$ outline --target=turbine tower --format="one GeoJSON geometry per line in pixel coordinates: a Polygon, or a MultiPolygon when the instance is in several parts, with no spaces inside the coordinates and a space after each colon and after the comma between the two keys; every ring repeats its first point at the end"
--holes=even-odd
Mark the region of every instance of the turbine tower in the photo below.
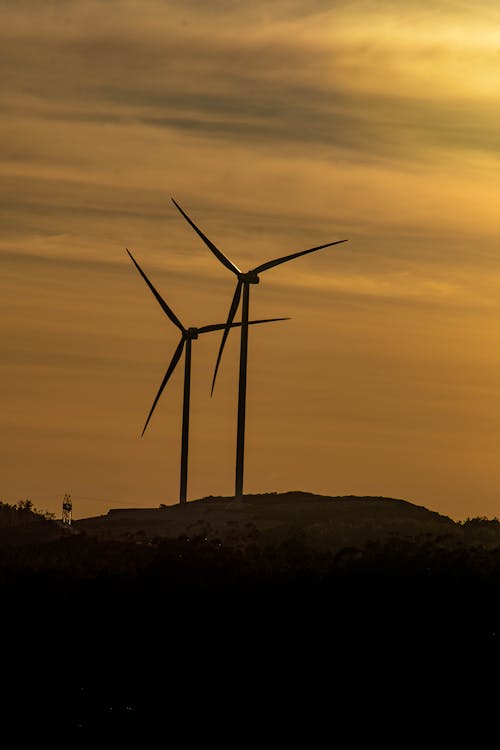
{"type": "MultiPolygon", "coordinates": [[[[191,368],[191,343],[201,334],[225,329],[227,324],[216,324],[203,326],[199,328],[191,327],[186,329],[161,296],[134,258],[131,252],[127,248],[127,253],[167,316],[181,330],[181,338],[168,367],[145,423],[141,436],[143,436],[162,393],[166,385],[173,373],[181,357],[185,346],[185,356],[184,379],[182,428],[181,453],[180,488],[179,503],[185,503],[187,495],[188,454],[191,368]]],[[[290,318],[278,318],[253,321],[249,321],[249,325],[287,320],[290,318]]],[[[240,323],[230,323],[231,328],[243,325],[240,323]]]]}
{"type": "Polygon", "coordinates": [[[233,323],[243,291],[240,349],[237,436],[235,483],[235,501],[242,501],[243,493],[245,426],[246,398],[247,365],[249,310],[250,284],[259,284],[259,274],[295,258],[348,241],[344,240],[332,242],[275,259],[261,264],[248,272],[244,273],[217,248],[195,224],[183,210],[176,201],[172,198],[173,203],[181,214],[221,263],[237,277],[237,282],[220,346],[213,377],[212,386],[212,393],[226,340],[233,323]]]}

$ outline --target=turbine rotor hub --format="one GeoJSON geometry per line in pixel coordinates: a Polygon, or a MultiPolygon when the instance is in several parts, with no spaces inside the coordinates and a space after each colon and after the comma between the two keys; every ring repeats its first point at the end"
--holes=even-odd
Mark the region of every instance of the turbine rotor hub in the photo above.
{"type": "Polygon", "coordinates": [[[194,327],[190,327],[189,329],[188,327],[186,334],[186,338],[193,340],[198,339],[198,329],[194,327]]]}
{"type": "Polygon", "coordinates": [[[247,273],[242,273],[239,277],[240,281],[245,282],[251,284],[259,284],[260,280],[258,275],[255,271],[251,271],[247,273]]]}

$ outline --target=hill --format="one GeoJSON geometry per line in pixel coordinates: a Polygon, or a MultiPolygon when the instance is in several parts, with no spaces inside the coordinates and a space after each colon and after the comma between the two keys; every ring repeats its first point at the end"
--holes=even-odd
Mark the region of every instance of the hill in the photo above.
{"type": "Polygon", "coordinates": [[[448,517],[401,499],[378,497],[361,497],[351,496],[333,497],[296,491],[292,492],[246,495],[240,504],[228,497],[208,497],[182,504],[157,508],[113,509],[107,515],[76,521],[75,528],[88,534],[108,539],[202,537],[212,540],[219,539],[225,544],[243,546],[259,540],[266,544],[279,543],[291,536],[303,535],[313,547],[328,548],[364,543],[369,540],[382,540],[393,534],[413,537],[428,534],[434,535],[452,533],[458,526],[448,517]]]}
{"type": "Polygon", "coordinates": [[[71,533],[70,528],[55,520],[48,514],[37,510],[28,499],[14,504],[0,502],[0,547],[27,546],[51,542],[71,533]]]}

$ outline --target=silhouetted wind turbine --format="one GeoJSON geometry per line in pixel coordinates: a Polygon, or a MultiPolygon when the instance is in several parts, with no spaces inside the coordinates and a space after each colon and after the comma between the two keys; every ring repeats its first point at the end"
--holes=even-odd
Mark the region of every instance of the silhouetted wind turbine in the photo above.
{"type": "MultiPolygon", "coordinates": [[[[173,373],[182,355],[184,347],[186,347],[185,360],[183,406],[181,454],[180,493],[180,503],[186,502],[188,457],[189,426],[190,390],[191,366],[191,342],[201,334],[225,329],[226,324],[219,324],[207,325],[199,328],[191,327],[186,329],[150,281],[128,249],[127,253],[167,316],[181,330],[181,338],[168,367],[145,423],[141,436],[143,436],[162,393],[166,385],[173,373]]],[[[279,318],[251,321],[249,325],[287,320],[290,318],[279,318]]],[[[230,327],[237,327],[243,325],[240,323],[232,323],[230,327]]]]}
{"type": "Polygon", "coordinates": [[[243,495],[244,452],[247,366],[249,301],[250,284],[259,284],[259,274],[274,267],[298,257],[348,241],[341,240],[314,247],[266,262],[245,273],[229,260],[206,236],[195,224],[172,197],[172,202],[190,225],[212,252],[225,267],[237,276],[237,283],[228,316],[218,354],[212,384],[212,394],[224,346],[238,308],[243,290],[240,351],[239,382],[237,436],[236,468],[235,479],[235,499],[241,502],[243,495]]]}

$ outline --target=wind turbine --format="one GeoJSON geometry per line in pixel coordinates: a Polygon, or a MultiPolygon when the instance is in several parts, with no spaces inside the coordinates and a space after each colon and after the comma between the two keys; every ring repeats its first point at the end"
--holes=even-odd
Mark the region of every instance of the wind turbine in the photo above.
{"type": "Polygon", "coordinates": [[[224,346],[238,308],[243,291],[240,350],[238,404],[237,441],[235,483],[235,500],[241,503],[243,496],[244,452],[246,397],[247,363],[250,284],[259,284],[259,274],[274,267],[298,257],[347,241],[343,240],[332,242],[278,258],[261,264],[248,272],[244,273],[219,250],[194,223],[172,197],[172,201],[178,210],[221,263],[237,277],[237,282],[220,346],[215,368],[212,384],[212,394],[224,346]]]}
{"type": "MultiPolygon", "coordinates": [[[[226,324],[216,324],[203,326],[199,328],[191,327],[185,328],[179,319],[161,296],[139,265],[130,251],[126,249],[132,261],[164,311],[167,316],[181,331],[181,338],[168,367],[145,423],[141,436],[143,436],[162,393],[166,385],[173,373],[181,357],[185,346],[185,358],[184,381],[181,456],[180,489],[180,503],[186,503],[188,456],[190,393],[191,367],[191,343],[201,334],[225,329],[226,324]]],[[[287,320],[290,318],[279,318],[251,321],[249,325],[287,320]]],[[[230,323],[231,327],[237,327],[243,325],[240,323],[230,323]]]]}

